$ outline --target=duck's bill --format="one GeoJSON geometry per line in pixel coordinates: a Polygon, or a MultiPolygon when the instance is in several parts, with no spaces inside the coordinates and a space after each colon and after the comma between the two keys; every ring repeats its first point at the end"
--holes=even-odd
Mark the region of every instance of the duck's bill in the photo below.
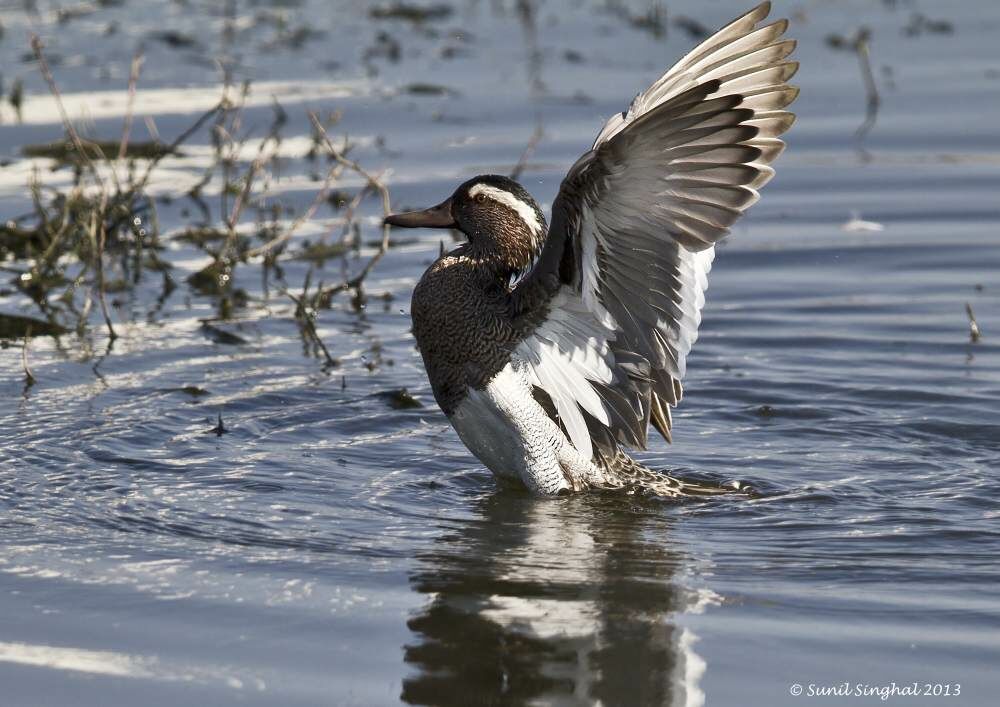
{"type": "Polygon", "coordinates": [[[457,225],[451,213],[451,198],[439,204],[421,211],[412,211],[389,215],[384,219],[384,223],[393,226],[409,228],[453,228],[457,225]]]}

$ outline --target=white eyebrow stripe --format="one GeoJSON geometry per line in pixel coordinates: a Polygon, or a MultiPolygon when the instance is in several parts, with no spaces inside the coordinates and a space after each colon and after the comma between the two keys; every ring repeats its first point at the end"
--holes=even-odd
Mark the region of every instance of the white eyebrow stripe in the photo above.
{"type": "Polygon", "coordinates": [[[481,194],[515,210],[535,236],[539,235],[543,229],[534,209],[529,205],[508,191],[483,184],[476,184],[469,191],[470,196],[474,197],[481,194]]]}

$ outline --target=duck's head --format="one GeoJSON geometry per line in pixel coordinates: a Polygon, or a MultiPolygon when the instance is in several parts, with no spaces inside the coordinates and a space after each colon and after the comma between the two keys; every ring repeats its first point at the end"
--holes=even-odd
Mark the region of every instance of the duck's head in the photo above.
{"type": "Polygon", "coordinates": [[[415,228],[420,227],[458,229],[469,239],[469,249],[476,257],[513,272],[523,271],[533,262],[544,242],[547,226],[541,210],[527,191],[514,180],[498,175],[483,175],[471,179],[459,186],[451,196],[442,203],[424,210],[400,213],[387,216],[384,223],[400,227],[415,228]]]}

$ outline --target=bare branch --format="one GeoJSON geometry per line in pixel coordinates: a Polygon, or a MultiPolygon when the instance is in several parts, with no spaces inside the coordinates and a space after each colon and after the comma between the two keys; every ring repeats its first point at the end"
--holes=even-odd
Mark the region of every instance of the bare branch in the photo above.
{"type": "Polygon", "coordinates": [[[308,208],[303,212],[279,235],[262,245],[250,250],[247,256],[255,257],[269,254],[275,248],[290,240],[296,231],[307,221],[311,219],[326,196],[332,183],[338,178],[344,167],[338,163],[329,170],[323,184],[308,208]]]}
{"type": "Polygon", "coordinates": [[[861,143],[874,127],[876,121],[881,100],[872,70],[870,58],[870,31],[866,28],[860,28],[853,41],[852,45],[858,59],[866,94],[866,114],[865,118],[856,131],[855,138],[862,151],[861,143]]]}
{"type": "Polygon", "coordinates": [[[133,120],[133,114],[137,83],[139,74],[143,61],[143,57],[141,53],[137,52],[134,56],[131,63],[128,87],[128,94],[127,105],[117,159],[120,163],[125,158],[133,120]]]}
{"type": "Polygon", "coordinates": [[[149,160],[142,178],[136,182],[132,191],[137,193],[143,190],[148,183],[153,170],[167,154],[173,154],[180,145],[184,143],[202,127],[209,120],[225,108],[226,104],[224,99],[218,103],[200,116],[189,128],[182,133],[162,151],[149,160]]]}
{"type": "Polygon", "coordinates": [[[95,259],[97,275],[98,296],[105,324],[108,330],[109,340],[112,342],[118,338],[110,317],[105,294],[104,252],[106,241],[106,228],[103,218],[98,218],[105,213],[107,203],[106,194],[102,193],[99,209],[91,211],[91,218],[89,226],[89,236],[95,252],[95,259]]]}
{"type": "Polygon", "coordinates": [[[31,330],[30,326],[25,334],[22,347],[22,366],[25,378],[25,383],[26,387],[32,386],[37,381],[30,368],[28,360],[28,353],[31,330]]]}
{"type": "Polygon", "coordinates": [[[981,339],[981,330],[977,322],[970,303],[966,302],[965,307],[969,321],[970,333],[970,342],[975,343],[981,339]]]}
{"type": "Polygon", "coordinates": [[[324,369],[334,368],[340,365],[340,361],[332,357],[329,351],[316,330],[313,315],[306,306],[305,302],[308,286],[308,280],[301,297],[292,294],[286,290],[285,293],[296,305],[296,320],[300,322],[303,330],[322,352],[325,358],[324,369]]]}
{"type": "MultiPolygon", "coordinates": [[[[367,186],[376,191],[380,194],[383,208],[383,216],[388,216],[391,212],[391,203],[388,189],[382,181],[363,168],[355,161],[345,157],[333,144],[320,120],[315,112],[310,112],[309,116],[314,128],[332,157],[340,164],[359,175],[366,180],[367,186]]],[[[387,251],[389,245],[390,225],[383,223],[382,228],[382,237],[378,250],[368,261],[359,273],[337,285],[322,290],[322,294],[326,299],[346,289],[357,289],[387,251]]]]}
{"type": "Polygon", "coordinates": [[[61,95],[57,86],[43,50],[44,46],[38,34],[31,34],[30,39],[30,44],[42,74],[56,103],[63,124],[78,153],[96,175],[96,169],[87,155],[82,141],[68,115],[62,102],[61,95]]]}
{"type": "Polygon", "coordinates": [[[538,144],[544,135],[542,120],[540,114],[536,116],[536,126],[534,131],[520,157],[516,165],[510,174],[510,179],[517,181],[524,171],[527,166],[528,161],[536,150],[538,144]]]}

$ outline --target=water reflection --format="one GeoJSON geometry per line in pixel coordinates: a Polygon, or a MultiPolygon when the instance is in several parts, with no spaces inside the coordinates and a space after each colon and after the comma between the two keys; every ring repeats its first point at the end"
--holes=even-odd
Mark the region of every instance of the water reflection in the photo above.
{"type": "Polygon", "coordinates": [[[411,579],[412,588],[432,598],[424,611],[408,622],[414,638],[405,648],[405,661],[416,674],[403,681],[402,700],[412,704],[520,704],[544,698],[545,702],[678,705],[700,703],[700,692],[693,680],[700,672],[700,659],[689,651],[691,634],[671,623],[670,616],[690,602],[673,578],[685,556],[671,543],[671,524],[662,507],[635,507],[629,498],[586,497],[544,502],[505,492],[483,499],[477,508],[477,519],[441,540],[435,550],[423,556],[411,579]]]}

